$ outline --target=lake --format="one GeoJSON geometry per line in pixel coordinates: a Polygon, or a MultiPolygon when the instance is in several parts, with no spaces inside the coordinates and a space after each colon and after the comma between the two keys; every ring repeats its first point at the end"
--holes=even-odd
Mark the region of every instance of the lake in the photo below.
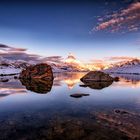
{"type": "Polygon", "coordinates": [[[48,87],[44,85],[45,86],[43,89],[42,85],[35,84],[35,86],[29,87],[27,83],[23,84],[19,79],[15,79],[12,77],[4,77],[3,82],[0,82],[0,139],[3,140],[69,140],[91,140],[95,139],[100,140],[115,140],[140,139],[140,75],[116,75],[120,77],[120,82],[114,82],[109,85],[101,85],[97,83],[93,87],[84,86],[80,79],[86,73],[64,73],[62,74],[56,74],[52,85],[48,87]],[[80,93],[89,94],[89,96],[84,96],[80,98],[76,98],[69,96],[76,93],[80,93]],[[41,91],[46,90],[40,94],[37,90],[41,91]]]}

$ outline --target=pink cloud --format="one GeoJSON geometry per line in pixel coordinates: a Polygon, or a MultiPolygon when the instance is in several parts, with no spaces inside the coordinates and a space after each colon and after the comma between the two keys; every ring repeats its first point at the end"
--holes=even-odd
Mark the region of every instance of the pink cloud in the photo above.
{"type": "Polygon", "coordinates": [[[114,14],[108,15],[104,16],[106,17],[101,17],[97,20],[100,22],[97,26],[93,28],[93,31],[108,30],[112,32],[116,32],[119,31],[124,30],[128,32],[137,31],[140,29],[140,2],[138,2],[131,4],[128,8],[121,10],[120,10],[114,14]]]}
{"type": "Polygon", "coordinates": [[[0,44],[0,57],[10,60],[23,60],[28,62],[30,61],[34,61],[36,63],[46,62],[57,63],[61,63],[63,59],[62,56],[57,56],[43,57],[39,55],[35,54],[31,54],[27,53],[27,49],[23,48],[17,48],[2,44],[0,44]]]}

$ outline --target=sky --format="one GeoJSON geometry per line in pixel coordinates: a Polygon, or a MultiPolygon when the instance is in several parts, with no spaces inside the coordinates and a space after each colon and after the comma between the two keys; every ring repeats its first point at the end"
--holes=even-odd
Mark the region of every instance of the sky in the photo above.
{"type": "Polygon", "coordinates": [[[32,0],[26,1],[6,1],[0,3],[0,55],[7,58],[12,59],[36,59],[41,56],[52,59],[53,56],[56,60],[61,57],[64,58],[70,53],[72,53],[77,56],[77,58],[84,62],[89,62],[103,60],[110,61],[122,60],[126,60],[130,58],[140,57],[140,2],[137,0],[98,0],[90,1],[92,0],[78,1],[69,0],[67,1],[43,1],[39,0],[31,1],[32,0]]]}

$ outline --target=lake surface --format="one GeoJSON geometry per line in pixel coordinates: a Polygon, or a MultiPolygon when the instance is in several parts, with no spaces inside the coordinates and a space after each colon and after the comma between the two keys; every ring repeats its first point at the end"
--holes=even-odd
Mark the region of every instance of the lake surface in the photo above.
{"type": "MultiPolygon", "coordinates": [[[[54,79],[52,87],[49,87],[48,93],[39,93],[35,92],[34,88],[30,88],[21,84],[20,80],[10,77],[4,77],[3,82],[0,82],[0,138],[2,140],[69,140],[113,140],[124,140],[131,139],[140,140],[140,75],[116,75],[120,77],[120,82],[115,82],[105,87],[101,85],[96,85],[93,87],[85,87],[81,81],[80,83],[80,78],[86,73],[65,73],[63,74],[55,74],[55,79],[54,79]],[[76,98],[69,96],[76,93],[82,93],[89,94],[89,96],[84,96],[80,98],[76,98]]],[[[37,86],[42,87],[39,85],[34,85],[37,86]]]]}

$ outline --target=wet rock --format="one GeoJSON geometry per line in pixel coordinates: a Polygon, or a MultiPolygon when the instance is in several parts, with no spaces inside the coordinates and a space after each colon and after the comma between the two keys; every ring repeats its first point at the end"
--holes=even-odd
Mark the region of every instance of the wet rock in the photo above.
{"type": "Polygon", "coordinates": [[[22,84],[23,85],[27,88],[25,89],[38,93],[43,93],[41,94],[45,93],[50,92],[53,84],[53,80],[47,79],[48,80],[36,79],[20,79],[20,80],[22,84]]]}
{"type": "Polygon", "coordinates": [[[53,75],[51,66],[49,66],[49,65],[45,63],[40,63],[42,64],[38,64],[34,66],[30,66],[26,68],[26,69],[21,72],[19,78],[22,79],[40,79],[47,80],[45,79],[53,80],[53,75]]]}
{"type": "Polygon", "coordinates": [[[75,98],[79,98],[85,96],[89,96],[89,94],[79,93],[74,93],[76,94],[71,94],[70,96],[75,98]]]}

